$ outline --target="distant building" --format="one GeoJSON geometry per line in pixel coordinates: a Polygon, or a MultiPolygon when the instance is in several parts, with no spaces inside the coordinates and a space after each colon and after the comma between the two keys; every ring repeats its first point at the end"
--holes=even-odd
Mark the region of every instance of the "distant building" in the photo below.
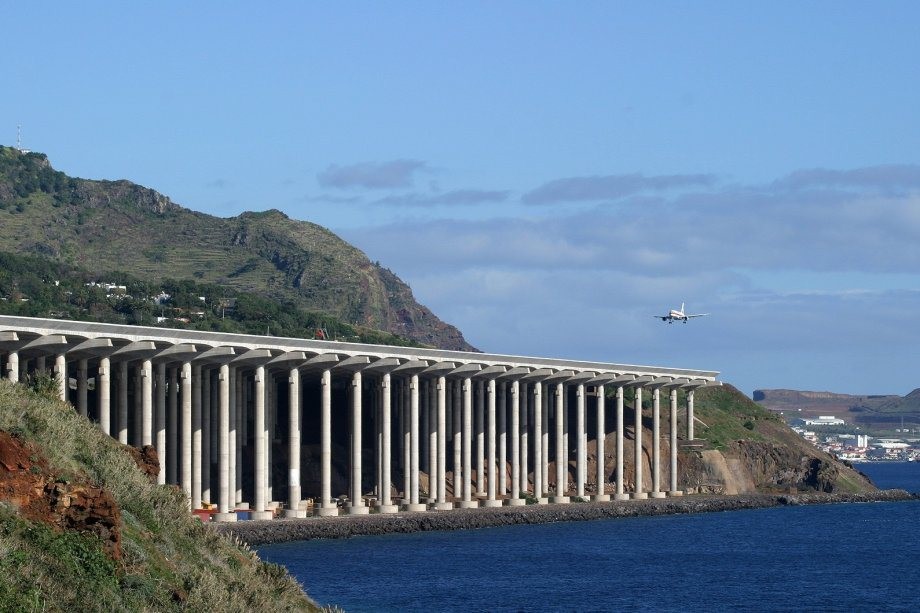
{"type": "Polygon", "coordinates": [[[802,421],[804,426],[824,426],[845,425],[845,420],[831,416],[820,416],[816,418],[804,418],[802,421]]]}

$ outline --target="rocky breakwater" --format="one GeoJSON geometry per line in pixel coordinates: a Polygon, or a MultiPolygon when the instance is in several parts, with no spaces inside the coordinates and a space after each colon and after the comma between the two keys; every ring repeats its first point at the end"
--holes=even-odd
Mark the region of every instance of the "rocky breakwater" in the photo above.
{"type": "Polygon", "coordinates": [[[592,502],[495,508],[461,509],[448,512],[406,513],[387,515],[347,516],[290,520],[255,521],[232,524],[214,525],[215,531],[232,533],[250,545],[257,545],[293,541],[443,530],[479,529],[489,527],[603,519],[727,511],[791,505],[916,500],[920,496],[901,490],[886,490],[854,494],[801,493],[797,494],[756,494],[727,496],[699,495],[677,498],[614,502],[592,502]]]}

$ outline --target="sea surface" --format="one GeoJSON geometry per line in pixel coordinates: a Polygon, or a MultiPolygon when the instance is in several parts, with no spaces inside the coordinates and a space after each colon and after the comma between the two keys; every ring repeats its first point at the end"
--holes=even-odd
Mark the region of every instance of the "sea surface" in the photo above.
{"type": "MultiPolygon", "coordinates": [[[[299,542],[259,547],[262,558],[285,565],[319,604],[340,606],[347,611],[802,611],[920,611],[920,501],[907,502],[819,505],[659,517],[618,519],[459,531],[361,537],[343,540],[299,542]]],[[[920,491],[920,462],[857,464],[881,487],[920,491]]]]}

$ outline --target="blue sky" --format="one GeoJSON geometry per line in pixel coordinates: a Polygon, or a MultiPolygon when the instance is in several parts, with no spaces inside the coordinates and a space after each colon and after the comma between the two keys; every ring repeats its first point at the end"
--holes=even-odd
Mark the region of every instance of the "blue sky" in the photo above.
{"type": "Polygon", "coordinates": [[[419,299],[485,351],[721,370],[723,379],[743,389],[785,387],[859,393],[906,393],[920,385],[916,367],[920,305],[920,35],[920,5],[910,2],[653,3],[579,2],[224,3],[86,3],[6,3],[0,10],[4,31],[0,56],[0,142],[13,145],[21,122],[25,147],[47,153],[57,168],[84,178],[129,179],[157,189],[189,208],[222,216],[274,208],[333,229],[406,280],[419,299]],[[682,302],[709,317],[670,327],[650,317],[682,302]]]}

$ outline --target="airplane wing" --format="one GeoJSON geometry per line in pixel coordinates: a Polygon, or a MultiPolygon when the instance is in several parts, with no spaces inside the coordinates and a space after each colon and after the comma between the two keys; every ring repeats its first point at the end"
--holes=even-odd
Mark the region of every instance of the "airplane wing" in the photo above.
{"type": "Polygon", "coordinates": [[[706,316],[710,315],[709,313],[706,313],[702,314],[693,314],[685,315],[686,318],[692,318],[706,316]]]}
{"type": "Polygon", "coordinates": [[[663,321],[667,321],[669,318],[669,316],[660,316],[654,315],[651,317],[655,318],[660,319],[663,321]]]}

